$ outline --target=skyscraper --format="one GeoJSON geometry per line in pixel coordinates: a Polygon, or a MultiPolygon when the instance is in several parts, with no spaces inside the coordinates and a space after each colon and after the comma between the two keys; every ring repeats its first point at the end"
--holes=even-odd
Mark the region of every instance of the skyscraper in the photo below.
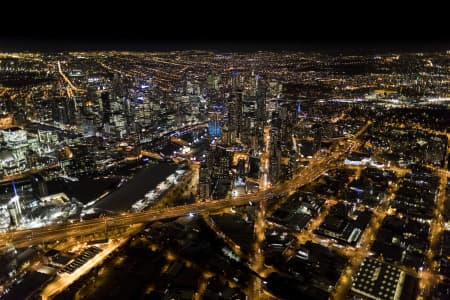
{"type": "Polygon", "coordinates": [[[233,90],[237,90],[241,88],[241,84],[240,79],[241,79],[238,71],[237,70],[233,70],[231,76],[231,85],[233,90]]]}
{"type": "Polygon", "coordinates": [[[238,177],[244,177],[246,173],[245,162],[245,160],[241,158],[240,158],[237,163],[236,169],[238,177]]]}
{"type": "Polygon", "coordinates": [[[243,95],[241,90],[234,90],[231,94],[228,103],[228,128],[230,132],[231,136],[231,143],[234,143],[236,138],[239,138],[240,136],[242,124],[243,119],[242,100],[243,95]]]}
{"type": "Polygon", "coordinates": [[[313,126],[314,132],[314,142],[313,146],[314,148],[314,152],[316,152],[320,150],[323,133],[323,128],[321,124],[316,124],[313,126]]]}
{"type": "Polygon", "coordinates": [[[256,145],[255,151],[261,151],[264,147],[264,129],[266,121],[266,88],[261,79],[259,75],[256,75],[256,118],[257,122],[254,131],[254,137],[257,147],[256,145]]]}
{"type": "Polygon", "coordinates": [[[219,113],[217,112],[211,112],[209,113],[209,117],[210,121],[208,123],[208,132],[211,137],[220,137],[221,135],[221,126],[219,118],[219,113]]]}
{"type": "Polygon", "coordinates": [[[11,220],[11,224],[14,226],[19,226],[22,222],[22,211],[21,204],[19,200],[19,195],[18,197],[16,188],[14,180],[12,181],[12,185],[14,193],[14,195],[10,200],[8,203],[7,207],[10,215],[11,220]]]}
{"type": "Polygon", "coordinates": [[[279,126],[281,122],[280,121],[276,114],[274,119],[273,117],[272,123],[272,127],[270,131],[269,157],[269,178],[271,183],[275,183],[279,180],[281,173],[281,163],[280,134],[280,130],[279,126]]]}
{"type": "Polygon", "coordinates": [[[266,89],[262,82],[261,83],[260,76],[256,74],[256,83],[257,81],[256,88],[256,95],[257,113],[257,117],[258,121],[263,122],[265,122],[266,118],[266,89]]]}
{"type": "Polygon", "coordinates": [[[72,125],[76,123],[76,103],[74,97],[59,97],[54,99],[53,98],[52,107],[52,115],[53,121],[63,124],[68,124],[72,125]]]}
{"type": "Polygon", "coordinates": [[[210,170],[207,163],[203,162],[200,166],[199,173],[199,195],[201,199],[206,199],[210,197],[211,193],[211,188],[212,184],[210,170]]]}
{"type": "Polygon", "coordinates": [[[119,74],[114,74],[114,76],[112,82],[112,93],[111,97],[113,102],[120,101],[124,96],[124,89],[122,80],[119,74]]]}
{"type": "Polygon", "coordinates": [[[108,124],[110,124],[111,110],[111,105],[110,96],[109,92],[105,92],[107,91],[103,92],[102,91],[101,98],[103,114],[103,118],[102,119],[103,125],[108,124]]]}

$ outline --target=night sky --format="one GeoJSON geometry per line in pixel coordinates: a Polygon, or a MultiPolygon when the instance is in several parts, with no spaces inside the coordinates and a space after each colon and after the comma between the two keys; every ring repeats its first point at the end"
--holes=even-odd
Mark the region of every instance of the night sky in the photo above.
{"type": "Polygon", "coordinates": [[[282,3],[267,5],[261,2],[244,4],[231,1],[210,5],[189,1],[145,4],[130,0],[125,3],[121,1],[100,3],[96,8],[93,3],[73,2],[69,5],[26,3],[26,7],[32,6],[26,13],[19,9],[2,9],[3,14],[0,20],[0,50],[7,51],[119,50],[145,50],[154,51],[200,49],[227,51],[281,50],[356,52],[409,51],[445,50],[450,48],[450,39],[446,10],[434,6],[432,11],[421,5],[413,15],[410,9],[414,5],[402,6],[395,9],[391,3],[387,8],[380,2],[372,7],[355,5],[338,2],[332,6],[325,2],[314,4],[302,3],[293,7],[288,7],[282,3]]]}

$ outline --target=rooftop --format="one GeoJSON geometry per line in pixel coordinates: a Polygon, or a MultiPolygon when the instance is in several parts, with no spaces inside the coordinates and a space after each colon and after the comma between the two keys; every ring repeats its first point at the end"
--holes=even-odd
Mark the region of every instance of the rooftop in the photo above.
{"type": "Polygon", "coordinates": [[[365,258],[358,271],[353,282],[352,291],[356,293],[364,296],[370,299],[400,299],[405,278],[405,273],[398,268],[389,264],[387,264],[379,260],[368,257],[365,258]]]}

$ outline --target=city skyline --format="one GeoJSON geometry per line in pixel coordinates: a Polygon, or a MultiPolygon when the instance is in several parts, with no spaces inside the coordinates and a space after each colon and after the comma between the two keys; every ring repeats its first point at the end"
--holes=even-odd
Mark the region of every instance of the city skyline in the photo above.
{"type": "Polygon", "coordinates": [[[450,235],[450,131],[450,50],[444,42],[422,44],[417,40],[390,41],[312,40],[247,40],[239,44],[236,40],[157,40],[132,36],[110,40],[105,32],[99,37],[55,40],[39,37],[44,51],[26,51],[12,44],[16,51],[0,52],[0,262],[0,297],[7,299],[62,299],[83,298],[106,299],[354,299],[444,299],[449,297],[450,235]],[[93,51],[84,47],[114,47],[118,42],[124,49],[93,51]],[[132,49],[146,46],[146,52],[132,49]]]}
{"type": "Polygon", "coordinates": [[[110,34],[95,36],[91,36],[83,34],[78,34],[61,37],[57,34],[49,34],[16,35],[0,35],[0,50],[8,52],[23,51],[53,52],[62,51],[136,51],[140,52],[205,50],[231,52],[280,51],[295,51],[351,54],[370,54],[396,52],[402,53],[413,52],[427,52],[444,51],[450,49],[450,40],[444,36],[424,39],[408,37],[402,38],[386,38],[374,39],[329,37],[324,39],[307,36],[299,39],[283,37],[272,39],[258,37],[251,39],[240,37],[234,39],[220,38],[207,39],[202,36],[181,36],[173,38],[154,37],[134,35],[114,36],[110,34]]]}

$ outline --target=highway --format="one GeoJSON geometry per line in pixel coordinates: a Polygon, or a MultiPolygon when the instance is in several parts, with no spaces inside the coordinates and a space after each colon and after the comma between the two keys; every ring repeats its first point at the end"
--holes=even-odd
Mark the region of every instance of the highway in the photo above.
{"type": "Polygon", "coordinates": [[[0,249],[10,247],[8,246],[22,247],[91,234],[98,232],[106,232],[113,227],[130,225],[134,224],[151,222],[190,214],[207,213],[221,210],[229,207],[246,205],[250,202],[256,202],[281,193],[292,194],[297,189],[313,181],[332,168],[334,162],[344,159],[347,154],[357,148],[360,144],[356,139],[366,130],[370,123],[370,121],[355,134],[352,140],[348,140],[344,145],[338,145],[331,153],[328,151],[320,154],[312,161],[310,165],[295,175],[288,181],[270,187],[256,193],[239,196],[228,199],[224,199],[163,208],[154,208],[143,212],[131,213],[123,213],[119,215],[75,222],[66,224],[56,224],[40,228],[21,230],[9,231],[5,233],[0,233],[0,249]]]}
{"type": "MultiPolygon", "coordinates": [[[[60,75],[61,75],[68,85],[69,88],[70,86],[70,89],[79,92],[85,92],[85,90],[79,88],[74,85],[73,84],[65,74],[63,73],[60,62],[58,61],[57,63],[58,67],[58,71],[60,75]]],[[[69,91],[68,92],[68,96],[74,95],[73,94],[73,92],[69,91]]]]}
{"type": "Polygon", "coordinates": [[[229,199],[210,201],[157,209],[150,209],[144,212],[132,213],[123,213],[119,215],[89,220],[79,221],[72,223],[51,225],[47,227],[12,231],[0,234],[0,248],[7,247],[13,245],[16,247],[24,247],[52,241],[59,240],[106,231],[113,227],[130,225],[140,223],[144,223],[176,217],[190,214],[209,213],[230,207],[246,205],[251,201],[256,202],[279,193],[296,191],[296,189],[313,181],[331,168],[333,162],[338,159],[342,158],[345,153],[354,147],[354,143],[350,143],[348,147],[325,157],[319,158],[289,181],[272,187],[259,192],[229,199]]]}

